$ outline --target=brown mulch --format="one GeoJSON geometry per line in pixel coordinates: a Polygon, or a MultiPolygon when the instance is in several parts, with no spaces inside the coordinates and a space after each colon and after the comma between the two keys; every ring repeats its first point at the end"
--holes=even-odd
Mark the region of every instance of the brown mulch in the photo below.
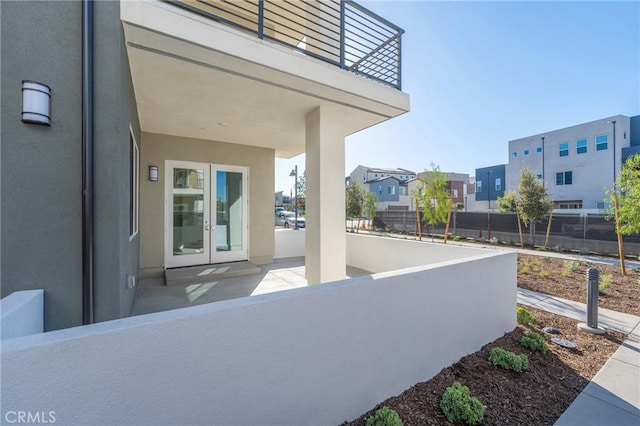
{"type": "Polygon", "coordinates": [[[450,425],[438,405],[446,388],[456,381],[468,386],[472,395],[478,398],[486,407],[483,425],[551,425],[555,422],[615,351],[625,336],[616,332],[609,332],[602,336],[577,331],[577,321],[535,309],[525,308],[539,319],[537,325],[525,327],[518,325],[515,330],[485,346],[479,351],[463,358],[455,364],[443,370],[429,381],[417,384],[402,393],[383,402],[347,425],[365,425],[367,419],[380,407],[387,406],[397,411],[405,425],[450,425]],[[489,352],[495,345],[518,354],[526,354],[529,358],[529,368],[521,374],[494,367],[487,361],[489,352]],[[533,352],[520,346],[518,342],[523,335],[534,330],[545,336],[549,345],[549,352],[545,355],[533,352]],[[569,350],[549,342],[549,338],[554,336],[546,334],[540,330],[545,326],[552,326],[562,331],[561,337],[576,344],[577,350],[569,350]]]}
{"type": "Polygon", "coordinates": [[[611,277],[611,288],[600,294],[599,301],[599,307],[640,316],[640,272],[636,269],[627,267],[627,276],[622,276],[619,266],[588,263],[584,261],[572,261],[549,257],[543,257],[532,255],[518,254],[518,287],[527,289],[579,302],[586,303],[586,272],[589,267],[596,267],[600,269],[600,282],[606,274],[611,277]]]}

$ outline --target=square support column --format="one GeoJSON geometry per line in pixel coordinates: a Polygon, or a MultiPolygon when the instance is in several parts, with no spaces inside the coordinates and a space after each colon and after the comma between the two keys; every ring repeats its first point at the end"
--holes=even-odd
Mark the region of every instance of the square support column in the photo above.
{"type": "Polygon", "coordinates": [[[345,146],[343,124],[344,118],[340,108],[320,106],[306,115],[306,225],[305,260],[306,277],[309,285],[344,279],[346,275],[345,197],[345,146]]]}

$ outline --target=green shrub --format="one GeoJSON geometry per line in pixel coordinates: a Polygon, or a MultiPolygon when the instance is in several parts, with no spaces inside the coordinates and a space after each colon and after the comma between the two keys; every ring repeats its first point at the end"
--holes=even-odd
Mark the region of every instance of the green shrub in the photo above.
{"type": "Polygon", "coordinates": [[[517,321],[519,324],[526,325],[533,323],[533,324],[537,323],[537,318],[532,314],[522,307],[517,307],[517,321]]]}
{"type": "Polygon", "coordinates": [[[541,270],[539,273],[540,277],[543,278],[548,278],[549,276],[549,272],[545,270],[541,270]]]}
{"type": "Polygon", "coordinates": [[[447,418],[450,422],[455,423],[459,422],[474,425],[481,423],[484,417],[485,408],[479,400],[471,395],[468,387],[462,385],[458,382],[454,382],[453,385],[447,388],[440,402],[440,407],[447,418]]]}
{"type": "Polygon", "coordinates": [[[580,263],[577,261],[571,260],[567,260],[565,261],[564,262],[564,270],[571,272],[578,272],[580,269],[580,263]]]}
{"type": "Polygon", "coordinates": [[[612,285],[613,275],[609,273],[603,273],[600,278],[599,287],[599,293],[601,294],[606,293],[611,289],[612,285]]]}
{"type": "Polygon", "coordinates": [[[540,334],[533,332],[535,333],[530,333],[522,337],[519,343],[524,347],[536,352],[540,352],[545,355],[548,351],[548,346],[544,338],[540,334]]]}
{"type": "Polygon", "coordinates": [[[366,422],[366,426],[403,426],[403,423],[400,417],[396,411],[385,406],[375,411],[373,416],[369,417],[366,422]]]}
{"type": "Polygon", "coordinates": [[[491,349],[489,356],[489,361],[492,365],[506,369],[512,370],[519,373],[528,368],[528,357],[525,355],[518,355],[512,352],[503,349],[499,347],[495,347],[491,349]]]}

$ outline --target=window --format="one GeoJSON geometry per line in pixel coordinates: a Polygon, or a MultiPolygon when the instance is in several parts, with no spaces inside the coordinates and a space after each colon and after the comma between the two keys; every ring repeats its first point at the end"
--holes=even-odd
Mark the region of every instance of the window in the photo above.
{"type": "Polygon", "coordinates": [[[603,202],[596,202],[596,208],[600,210],[604,210],[605,208],[605,203],[603,202]]]}
{"type": "Polygon", "coordinates": [[[495,181],[495,190],[496,192],[501,191],[501,178],[496,178],[495,181]]]}
{"type": "Polygon", "coordinates": [[[577,154],[582,154],[587,153],[587,139],[580,139],[576,141],[576,150],[577,154]]]}
{"type": "Polygon", "coordinates": [[[378,193],[381,194],[382,194],[382,185],[379,185],[378,188],[378,193]]]}
{"type": "Polygon", "coordinates": [[[596,137],[596,151],[600,151],[609,149],[608,148],[608,135],[601,135],[596,137]]]}
{"type": "Polygon", "coordinates": [[[541,146],[536,148],[536,153],[542,153],[543,150],[541,146]]]}
{"type": "Polygon", "coordinates": [[[556,185],[571,185],[572,183],[572,172],[570,171],[565,171],[567,172],[562,172],[556,173],[556,185]]]}
{"type": "Polygon", "coordinates": [[[396,194],[396,190],[395,186],[391,186],[387,187],[387,193],[391,195],[395,195],[396,194]]]}
{"type": "Polygon", "coordinates": [[[561,157],[568,156],[569,154],[569,142],[559,143],[559,156],[561,157]]]}
{"type": "Polygon", "coordinates": [[[528,156],[530,152],[529,149],[525,149],[523,152],[524,157],[525,156],[528,156]]]}
{"type": "Polygon", "coordinates": [[[139,154],[139,149],[134,137],[131,128],[130,131],[130,211],[129,216],[130,234],[130,241],[138,233],[139,219],[139,165],[140,161],[139,154]]]}
{"type": "Polygon", "coordinates": [[[477,193],[481,193],[482,191],[482,180],[478,180],[476,183],[476,191],[477,193]]]}
{"type": "Polygon", "coordinates": [[[452,189],[452,196],[453,198],[457,198],[458,196],[458,190],[456,189],[452,189]]]}
{"type": "Polygon", "coordinates": [[[513,158],[517,158],[518,157],[518,153],[517,152],[513,152],[512,155],[513,158]]]}
{"type": "Polygon", "coordinates": [[[542,179],[542,174],[537,174],[536,177],[538,179],[542,179]]]}

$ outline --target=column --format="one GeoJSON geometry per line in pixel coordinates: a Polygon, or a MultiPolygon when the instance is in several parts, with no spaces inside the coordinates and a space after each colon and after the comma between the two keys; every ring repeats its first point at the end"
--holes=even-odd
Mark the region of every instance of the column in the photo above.
{"type": "Polygon", "coordinates": [[[345,153],[343,123],[343,115],[340,107],[320,106],[306,115],[306,224],[305,259],[306,277],[309,285],[344,279],[346,275],[345,197],[345,153]]]}

